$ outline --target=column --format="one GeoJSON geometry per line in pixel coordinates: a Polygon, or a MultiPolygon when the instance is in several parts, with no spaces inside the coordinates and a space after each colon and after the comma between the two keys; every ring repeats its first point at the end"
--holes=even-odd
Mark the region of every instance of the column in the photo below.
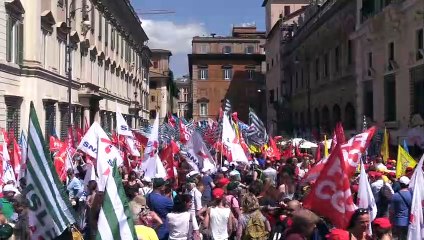
{"type": "Polygon", "coordinates": [[[27,61],[33,61],[40,62],[40,53],[39,55],[40,47],[40,41],[41,41],[40,37],[41,21],[40,22],[41,16],[41,5],[40,0],[20,0],[25,10],[24,19],[24,53],[23,58],[27,61]]]}
{"type": "MultiPolygon", "coordinates": [[[[87,106],[83,106],[83,130],[86,126],[90,126],[91,125],[90,122],[90,108],[87,106]]],[[[86,130],[88,130],[87,128],[86,130]]]]}
{"type": "Polygon", "coordinates": [[[94,111],[94,121],[98,122],[99,124],[101,123],[100,120],[100,110],[99,108],[95,108],[94,111]]]}

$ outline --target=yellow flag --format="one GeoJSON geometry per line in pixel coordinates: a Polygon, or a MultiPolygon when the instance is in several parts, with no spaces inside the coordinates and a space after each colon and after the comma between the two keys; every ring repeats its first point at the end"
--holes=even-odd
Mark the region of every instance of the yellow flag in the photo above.
{"type": "Polygon", "coordinates": [[[327,139],[325,134],[324,137],[324,156],[327,157],[328,157],[329,153],[329,150],[327,144],[327,139]]]}
{"type": "Polygon", "coordinates": [[[381,153],[384,163],[386,163],[389,158],[389,138],[388,134],[387,129],[384,130],[383,143],[381,149],[381,153]]]}
{"type": "Polygon", "coordinates": [[[407,168],[410,167],[414,168],[417,164],[417,162],[411,157],[407,151],[405,151],[399,144],[398,149],[397,163],[396,170],[396,177],[399,178],[405,174],[407,168]]]}
{"type": "Polygon", "coordinates": [[[262,150],[258,147],[254,145],[249,145],[249,149],[250,153],[260,153],[261,151],[262,150]]]}

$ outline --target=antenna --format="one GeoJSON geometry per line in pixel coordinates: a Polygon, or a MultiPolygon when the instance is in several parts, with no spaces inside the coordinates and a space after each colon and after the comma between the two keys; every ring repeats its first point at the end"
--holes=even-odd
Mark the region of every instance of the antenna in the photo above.
{"type": "Polygon", "coordinates": [[[171,14],[175,14],[176,12],[171,10],[157,9],[150,10],[144,11],[140,9],[137,9],[135,10],[137,14],[142,15],[160,15],[171,14]]]}

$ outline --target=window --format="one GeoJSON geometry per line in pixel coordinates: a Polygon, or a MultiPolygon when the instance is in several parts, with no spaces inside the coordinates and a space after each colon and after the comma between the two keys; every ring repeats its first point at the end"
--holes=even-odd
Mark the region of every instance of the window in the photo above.
{"type": "Polygon", "coordinates": [[[41,32],[41,48],[40,52],[41,58],[41,63],[44,68],[48,67],[47,66],[47,59],[48,43],[49,33],[47,31],[43,30],[41,32]]]}
{"type": "Polygon", "coordinates": [[[206,67],[201,67],[203,68],[199,68],[199,79],[203,80],[207,80],[208,78],[208,68],[206,67]]]}
{"type": "Polygon", "coordinates": [[[272,103],[270,104],[274,103],[274,97],[275,91],[273,90],[269,90],[269,103],[272,103]]]}
{"type": "Polygon", "coordinates": [[[120,45],[120,41],[119,43],[120,39],[120,36],[118,32],[116,32],[116,53],[119,54],[120,45]]]}
{"type": "Polygon", "coordinates": [[[150,110],[149,114],[150,118],[151,119],[155,119],[156,118],[156,114],[157,114],[156,110],[150,110]]]}
{"type": "Polygon", "coordinates": [[[45,112],[45,139],[49,139],[50,136],[55,136],[57,135],[56,130],[56,107],[54,103],[48,102],[44,104],[45,112]]]}
{"type": "Polygon", "coordinates": [[[373,119],[373,86],[372,81],[364,81],[363,84],[363,99],[364,115],[372,119],[373,119]]]}
{"type": "Polygon", "coordinates": [[[372,52],[369,52],[368,55],[368,67],[369,69],[373,68],[373,56],[372,52]]]}
{"type": "Polygon", "coordinates": [[[291,13],[291,9],[290,6],[284,6],[284,16],[286,16],[290,14],[291,13]]]}
{"type": "Polygon", "coordinates": [[[102,39],[102,34],[103,28],[102,23],[103,25],[103,20],[101,15],[99,11],[98,18],[99,16],[98,27],[98,38],[100,42],[102,39]]]}
{"type": "Polygon", "coordinates": [[[245,53],[248,54],[253,54],[254,52],[254,47],[252,46],[247,46],[245,50],[245,53]]]}
{"type": "Polygon", "coordinates": [[[208,104],[206,103],[201,103],[199,104],[200,106],[199,110],[200,116],[206,116],[208,113],[208,104]]]}
{"type": "Polygon", "coordinates": [[[18,64],[22,64],[23,58],[23,25],[22,21],[15,18],[10,15],[8,15],[6,22],[7,27],[6,38],[6,59],[8,62],[12,62],[18,64]]]}
{"type": "Polygon", "coordinates": [[[158,61],[154,61],[153,64],[153,68],[157,69],[158,67],[158,61]]]}
{"type": "Polygon", "coordinates": [[[109,39],[109,28],[108,23],[105,18],[105,42],[106,50],[108,45],[109,39]]]}
{"type": "Polygon", "coordinates": [[[339,72],[340,68],[340,49],[341,48],[337,47],[335,49],[334,64],[335,72],[339,72]]]}
{"type": "Polygon", "coordinates": [[[384,97],[385,117],[385,121],[396,121],[396,88],[395,75],[391,74],[384,77],[384,97]]]}
{"type": "Polygon", "coordinates": [[[320,71],[319,67],[320,67],[319,59],[318,57],[315,61],[315,80],[318,81],[319,81],[320,75],[320,71]]]}
{"type": "Polygon", "coordinates": [[[391,60],[393,61],[395,57],[394,54],[394,42],[390,42],[388,45],[388,60],[391,61],[391,60]]]}
{"type": "Polygon", "coordinates": [[[353,50],[352,41],[350,40],[348,40],[347,49],[347,59],[348,65],[352,64],[353,60],[352,62],[353,58],[352,60],[353,56],[353,50]]]}
{"type": "Polygon", "coordinates": [[[231,46],[225,46],[223,49],[223,53],[226,54],[230,54],[232,51],[231,46]]]}
{"type": "Polygon", "coordinates": [[[200,45],[200,52],[201,54],[205,54],[209,53],[209,45],[205,44],[201,44],[203,45],[200,45]]]}
{"type": "MultiPolygon", "coordinates": [[[[96,13],[94,5],[92,2],[91,6],[90,11],[91,9],[91,19],[90,17],[91,23],[91,27],[90,29],[92,33],[94,33],[95,27],[95,11],[96,13]]],[[[84,10],[86,9],[84,8],[83,8],[84,10]]]]}
{"type": "Polygon", "coordinates": [[[249,80],[253,80],[255,75],[255,69],[247,69],[247,73],[248,77],[249,80]]]}
{"type": "Polygon", "coordinates": [[[232,69],[230,68],[224,68],[223,71],[223,75],[225,80],[231,80],[232,78],[232,69]]]}
{"type": "Polygon", "coordinates": [[[113,28],[111,28],[111,50],[113,51],[115,48],[115,29],[113,28]]]}
{"type": "Polygon", "coordinates": [[[329,73],[329,56],[327,52],[324,56],[324,77],[328,77],[329,73]]]}
{"type": "Polygon", "coordinates": [[[66,105],[60,105],[60,139],[64,140],[67,138],[68,132],[68,128],[69,124],[68,122],[70,119],[68,112],[68,106],[66,105]]]}
{"type": "Polygon", "coordinates": [[[416,43],[417,51],[416,60],[420,60],[424,58],[424,36],[423,29],[418,29],[416,33],[416,43]]]}
{"type": "Polygon", "coordinates": [[[150,96],[151,98],[151,102],[155,102],[155,100],[156,100],[154,95],[150,96]]]}
{"type": "Polygon", "coordinates": [[[183,100],[184,102],[188,102],[188,93],[186,90],[183,94],[183,100]]]}
{"type": "Polygon", "coordinates": [[[20,116],[21,112],[20,108],[22,100],[23,99],[18,99],[14,97],[5,97],[6,111],[6,128],[7,132],[11,132],[13,129],[16,139],[20,133],[20,116]]]}
{"type": "Polygon", "coordinates": [[[413,94],[411,98],[413,102],[413,107],[411,110],[415,113],[417,113],[424,117],[424,66],[420,65],[411,69],[410,73],[412,85],[411,84],[413,94]]]}

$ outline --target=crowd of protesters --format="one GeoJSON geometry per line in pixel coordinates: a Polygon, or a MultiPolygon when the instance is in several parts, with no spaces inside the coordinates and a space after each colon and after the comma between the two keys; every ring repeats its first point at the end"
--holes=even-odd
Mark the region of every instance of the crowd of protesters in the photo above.
{"type": "MultiPolygon", "coordinates": [[[[266,159],[258,154],[247,164],[223,160],[223,164],[214,171],[204,169],[200,172],[190,171],[183,177],[172,179],[152,178],[144,177],[142,172],[129,171],[124,167],[120,167],[124,189],[127,196],[138,239],[158,239],[162,240],[205,239],[221,240],[230,239],[279,239],[298,240],[336,239],[340,240],[357,239],[361,240],[374,239],[407,239],[407,234],[413,193],[408,187],[413,168],[408,168],[404,176],[396,179],[395,168],[395,160],[390,160],[384,164],[380,156],[371,160],[365,165],[370,181],[372,191],[378,207],[377,218],[371,222],[369,209],[357,209],[350,220],[348,229],[337,229],[327,220],[302,206],[302,200],[311,188],[308,184],[299,184],[315,161],[312,156],[308,155],[286,159],[266,159]]],[[[78,154],[74,157],[75,167],[67,172],[68,178],[66,185],[68,196],[78,216],[77,227],[85,239],[95,239],[97,231],[97,219],[101,207],[103,193],[97,191],[97,181],[86,179],[91,169],[89,164],[84,163],[83,158],[78,154]]],[[[29,207],[24,197],[25,180],[21,179],[19,184],[11,182],[4,185],[0,202],[0,239],[29,239],[27,208],[29,207]]],[[[351,180],[351,189],[355,199],[358,189],[358,177],[351,180]]]]}

